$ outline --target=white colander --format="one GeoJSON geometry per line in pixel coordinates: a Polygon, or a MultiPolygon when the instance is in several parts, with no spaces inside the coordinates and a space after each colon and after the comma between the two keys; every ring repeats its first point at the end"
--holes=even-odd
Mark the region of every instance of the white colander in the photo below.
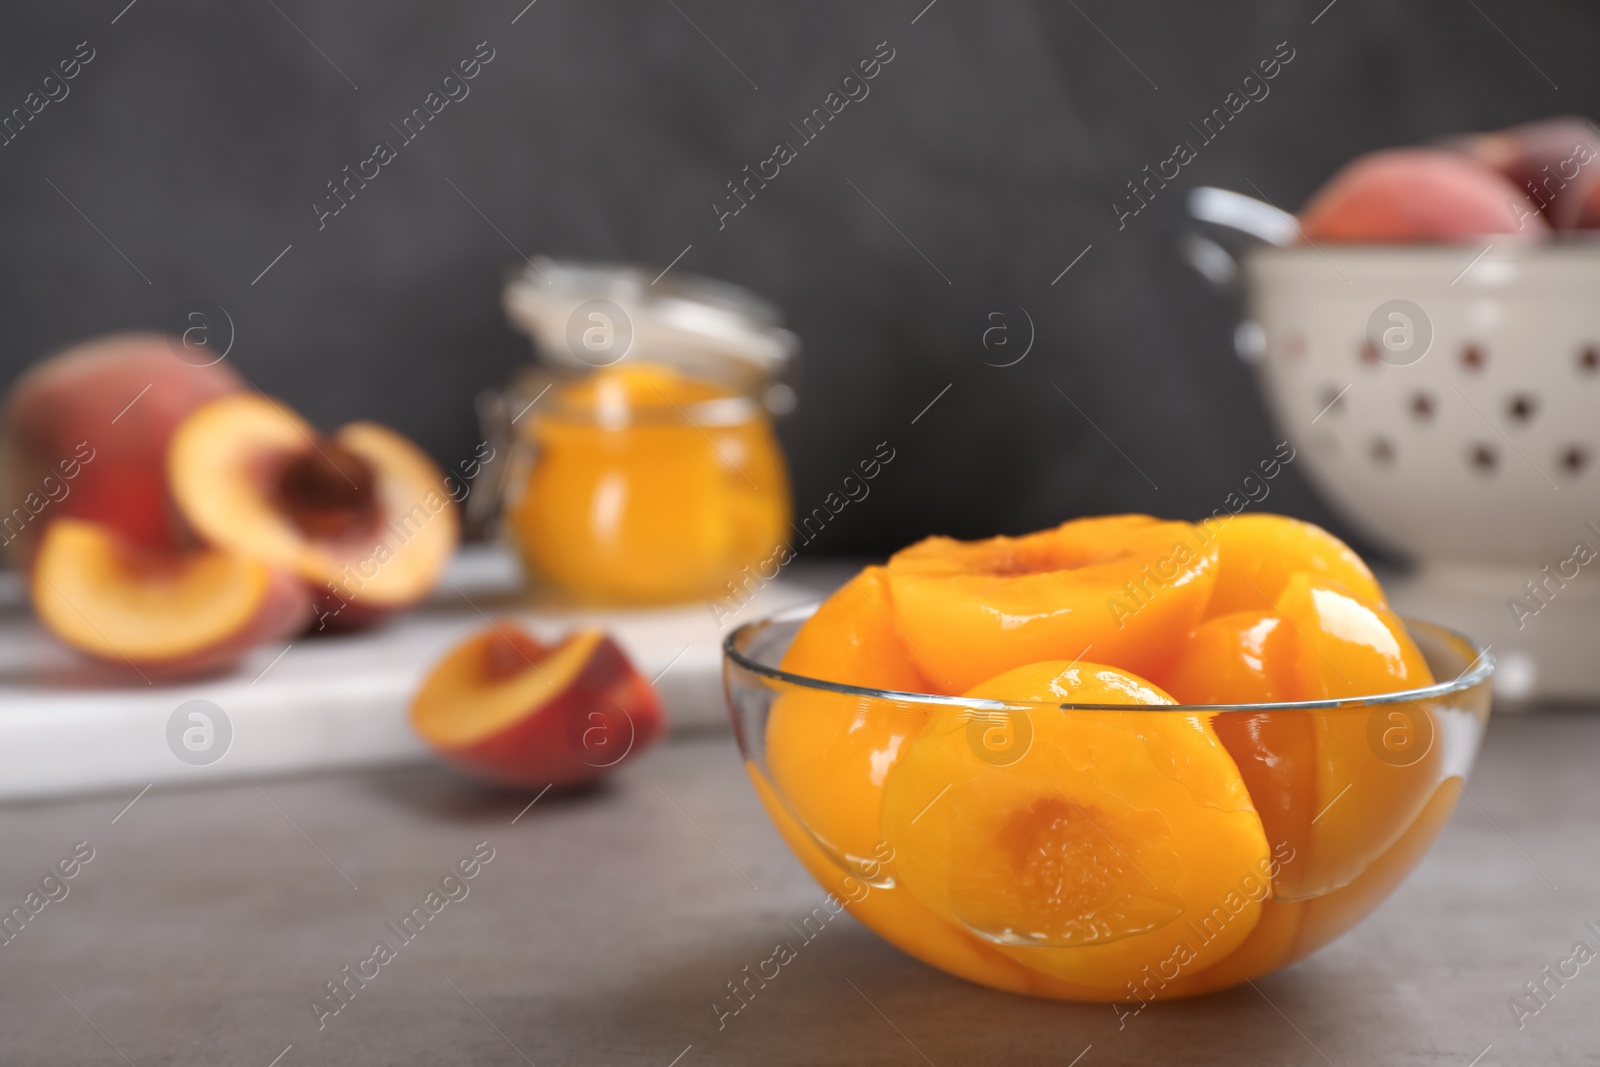
{"type": "MultiPolygon", "coordinates": [[[[1246,251],[1242,269],[1246,317],[1238,333],[1240,356],[1255,365],[1269,405],[1315,485],[1351,523],[1415,560],[1416,572],[1390,589],[1401,611],[1443,623],[1491,644],[1499,663],[1500,695],[1513,699],[1582,699],[1600,696],[1600,396],[1600,239],[1527,242],[1489,237],[1475,243],[1424,246],[1264,245],[1246,251]]],[[[1274,228],[1252,227],[1258,235],[1283,240],[1290,219],[1274,228]]]]}

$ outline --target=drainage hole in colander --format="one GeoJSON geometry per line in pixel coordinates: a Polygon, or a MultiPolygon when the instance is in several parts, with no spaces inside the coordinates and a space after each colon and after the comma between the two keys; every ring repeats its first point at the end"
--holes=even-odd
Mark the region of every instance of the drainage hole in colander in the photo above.
{"type": "Polygon", "coordinates": [[[1479,442],[1472,446],[1469,453],[1470,461],[1473,467],[1481,473],[1488,474],[1495,472],[1499,462],[1499,453],[1493,445],[1487,443],[1479,442]]]}
{"type": "Polygon", "coordinates": [[[1578,365],[1579,373],[1585,375],[1594,375],[1600,372],[1600,346],[1591,345],[1584,348],[1578,356],[1578,365]]]}
{"type": "Polygon", "coordinates": [[[1477,372],[1483,369],[1487,360],[1487,355],[1481,346],[1474,344],[1470,344],[1464,347],[1461,356],[1461,361],[1464,367],[1470,371],[1477,372]]]}
{"type": "Polygon", "coordinates": [[[1560,466],[1567,475],[1575,477],[1581,473],[1589,464],[1591,457],[1589,449],[1580,444],[1573,444],[1563,449],[1560,459],[1560,466]]]}
{"type": "Polygon", "coordinates": [[[1410,403],[1410,413],[1417,421],[1428,422],[1432,420],[1435,410],[1435,402],[1433,396],[1426,392],[1419,391],[1412,395],[1410,403]]]}
{"type": "Polygon", "coordinates": [[[1381,465],[1388,465],[1393,463],[1395,459],[1395,449],[1393,443],[1385,437],[1378,437],[1373,439],[1369,446],[1369,451],[1373,461],[1381,465]]]}
{"type": "Polygon", "coordinates": [[[1539,406],[1538,398],[1528,394],[1518,394],[1510,398],[1507,405],[1507,412],[1510,418],[1518,424],[1525,425],[1531,422],[1539,406]]]}

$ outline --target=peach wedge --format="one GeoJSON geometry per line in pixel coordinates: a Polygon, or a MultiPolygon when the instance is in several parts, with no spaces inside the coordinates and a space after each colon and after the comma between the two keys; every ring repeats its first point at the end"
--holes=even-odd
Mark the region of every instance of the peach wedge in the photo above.
{"type": "Polygon", "coordinates": [[[51,524],[42,540],[32,573],[32,597],[40,620],[61,640],[95,659],[136,669],[142,674],[185,675],[225,666],[259,643],[282,639],[304,627],[310,617],[309,593],[292,575],[275,571],[259,561],[217,549],[176,552],[139,547],[107,526],[65,517],[51,524]]]}
{"type": "Polygon", "coordinates": [[[426,676],[409,711],[413,727],[444,759],[480,777],[512,786],[573,785],[591,780],[652,744],[663,730],[662,706],[654,690],[611,637],[598,630],[577,631],[552,646],[540,642],[506,618],[452,648],[426,676]]]}

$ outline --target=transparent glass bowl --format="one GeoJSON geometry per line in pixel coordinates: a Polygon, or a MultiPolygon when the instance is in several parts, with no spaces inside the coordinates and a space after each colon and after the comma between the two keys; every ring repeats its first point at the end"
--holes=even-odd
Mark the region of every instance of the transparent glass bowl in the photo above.
{"type": "Polygon", "coordinates": [[[1059,999],[1134,1002],[1212,992],[1273,971],[1317,950],[1364,918],[1406,877],[1447,820],[1479,747],[1489,712],[1493,661],[1486,649],[1443,627],[1405,620],[1439,684],[1370,698],[1256,705],[1147,707],[1006,702],[864,689],[785,673],[777,666],[813,604],[740,627],[724,643],[725,686],[736,737],[762,804],[789,846],[820,884],[864,924],[909,954],[950,973],[996,988],[1059,999]]]}

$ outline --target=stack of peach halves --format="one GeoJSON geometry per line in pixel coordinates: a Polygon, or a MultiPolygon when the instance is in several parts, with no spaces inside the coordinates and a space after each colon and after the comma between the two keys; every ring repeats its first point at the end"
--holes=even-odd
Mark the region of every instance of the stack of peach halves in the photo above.
{"type": "Polygon", "coordinates": [[[1435,745],[1398,760],[1375,750],[1365,710],[1159,711],[1161,705],[1236,705],[1370,696],[1432,685],[1431,671],[1368,568],[1340,540],[1305,522],[1267,514],[1232,517],[1205,527],[1135,515],[1085,519],[1025,537],[966,542],[932,537],[857,575],[803,624],[781,664],[788,673],[876,690],[967,696],[1000,705],[898,701],[794,686],[776,698],[766,735],[769,810],[812,873],[832,886],[850,869],[876,888],[849,896],[863,921],[918,957],[993,986],[1074,999],[1142,1000],[1219,989],[1278,967],[1334,937],[1386,895],[1424,848],[1455,799],[1435,745]]]}
{"type": "Polygon", "coordinates": [[[63,641],[94,658],[151,676],[184,674],[221,667],[255,646],[316,626],[350,628],[414,603],[429,592],[459,540],[456,511],[437,466],[409,441],[378,425],[358,421],[325,436],[218,362],[201,367],[180,360],[176,343],[158,335],[122,335],[91,342],[47,360],[18,381],[5,404],[5,494],[0,537],[30,573],[31,594],[39,619],[63,641]]]}

